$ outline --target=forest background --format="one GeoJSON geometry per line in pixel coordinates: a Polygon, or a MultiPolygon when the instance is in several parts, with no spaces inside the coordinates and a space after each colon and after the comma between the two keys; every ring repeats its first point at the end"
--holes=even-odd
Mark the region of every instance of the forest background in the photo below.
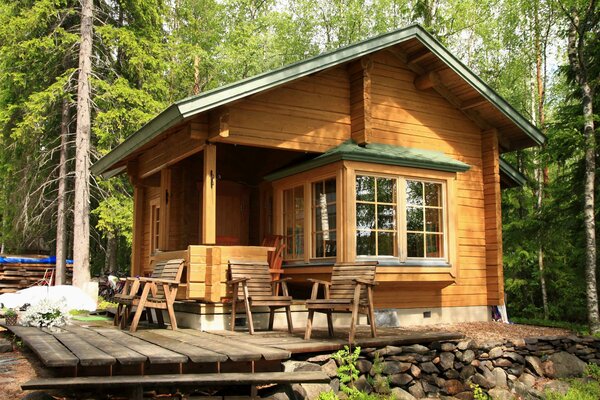
{"type": "MultiPolygon", "coordinates": [[[[503,190],[503,216],[505,284],[509,316],[580,322],[588,320],[590,282],[596,283],[595,239],[596,203],[596,147],[598,98],[594,96],[600,85],[600,9],[594,0],[107,0],[0,0],[0,254],[44,251],[55,255],[57,238],[64,237],[66,257],[73,256],[75,170],[77,115],[77,90],[82,42],[82,4],[93,6],[90,86],[91,90],[91,148],[85,163],[92,164],[174,101],[417,22],[442,42],[447,48],[549,137],[546,146],[503,155],[529,179],[525,187],[503,190]],[[584,112],[587,97],[590,101],[588,115],[584,112]]],[[[89,188],[91,216],[90,262],[92,274],[129,270],[132,232],[132,190],[125,176],[105,180],[92,175],[89,188]]]]}

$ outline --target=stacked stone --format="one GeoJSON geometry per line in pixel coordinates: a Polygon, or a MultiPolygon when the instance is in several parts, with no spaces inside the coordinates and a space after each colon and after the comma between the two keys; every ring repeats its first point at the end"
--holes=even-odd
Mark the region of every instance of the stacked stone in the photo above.
{"type": "MultiPolygon", "coordinates": [[[[565,384],[551,379],[582,375],[587,363],[600,364],[600,338],[570,336],[566,337],[543,337],[512,341],[477,343],[471,340],[436,342],[427,345],[417,344],[399,347],[391,346],[380,348],[363,348],[357,364],[360,376],[355,386],[365,393],[391,394],[399,399],[414,399],[432,397],[444,397],[452,399],[473,399],[473,384],[477,385],[496,399],[512,399],[518,396],[526,398],[542,398],[543,391],[547,389],[565,391],[565,384]]],[[[335,363],[329,356],[319,355],[287,369],[291,370],[319,368],[334,377],[332,387],[337,393],[340,384],[335,378],[335,363]]]]}

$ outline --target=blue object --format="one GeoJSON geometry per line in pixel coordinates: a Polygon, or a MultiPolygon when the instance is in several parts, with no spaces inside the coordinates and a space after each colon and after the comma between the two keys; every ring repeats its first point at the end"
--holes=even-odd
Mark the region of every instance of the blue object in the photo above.
{"type": "MultiPolygon", "coordinates": [[[[0,264],[16,263],[29,264],[56,264],[56,256],[51,256],[43,258],[19,257],[0,257],[0,264]]],[[[72,264],[73,260],[66,259],[66,264],[72,264]]]]}

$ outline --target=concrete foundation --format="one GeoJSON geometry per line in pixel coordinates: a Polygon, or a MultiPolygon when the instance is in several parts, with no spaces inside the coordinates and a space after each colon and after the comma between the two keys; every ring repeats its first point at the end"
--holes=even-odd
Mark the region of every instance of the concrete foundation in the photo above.
{"type": "MultiPolygon", "coordinates": [[[[376,310],[376,322],[378,327],[399,327],[448,323],[483,321],[491,321],[491,314],[489,306],[470,306],[468,307],[444,307],[401,309],[382,309],[376,310]]],[[[230,329],[230,306],[221,304],[210,304],[186,302],[179,302],[174,305],[177,316],[177,322],[180,327],[191,328],[205,331],[230,329]]],[[[302,303],[292,305],[292,317],[294,328],[302,328],[306,327],[307,311],[302,303]]],[[[269,313],[267,308],[257,308],[252,311],[255,329],[267,329],[269,313]]],[[[346,327],[350,325],[350,314],[333,313],[334,326],[346,327]]],[[[276,312],[274,324],[274,329],[288,329],[284,311],[281,309],[276,312]]],[[[315,313],[314,328],[327,328],[327,323],[325,314],[315,313]]],[[[236,326],[243,330],[246,326],[245,311],[239,310],[236,319],[236,326]]],[[[366,316],[360,315],[359,324],[366,324],[366,316]]]]}

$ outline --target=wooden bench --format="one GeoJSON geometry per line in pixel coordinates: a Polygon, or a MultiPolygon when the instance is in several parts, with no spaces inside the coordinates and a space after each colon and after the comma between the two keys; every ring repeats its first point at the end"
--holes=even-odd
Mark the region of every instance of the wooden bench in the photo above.
{"type": "Polygon", "coordinates": [[[373,300],[373,287],[375,286],[376,262],[372,263],[341,263],[333,266],[331,282],[309,279],[313,284],[311,299],[306,301],[306,307],[308,311],[307,325],[305,333],[305,340],[310,339],[312,330],[314,312],[326,313],[327,317],[329,335],[334,336],[332,317],[333,312],[351,312],[351,323],[348,342],[353,343],[359,313],[366,314],[371,328],[372,337],[377,337],[374,313],[373,300]],[[324,286],[324,298],[319,300],[318,295],[319,284],[324,286]]]}
{"type": "Polygon", "coordinates": [[[256,386],[268,384],[315,383],[327,383],[331,380],[323,371],[297,371],[295,372],[269,372],[247,373],[218,373],[196,374],[172,374],[129,376],[100,376],[65,378],[42,378],[30,380],[20,387],[24,390],[63,389],[78,391],[84,390],[103,391],[117,391],[129,390],[129,399],[143,399],[143,389],[163,387],[202,387],[207,386],[218,387],[242,385],[252,385],[252,397],[256,397],[256,386]]]}

